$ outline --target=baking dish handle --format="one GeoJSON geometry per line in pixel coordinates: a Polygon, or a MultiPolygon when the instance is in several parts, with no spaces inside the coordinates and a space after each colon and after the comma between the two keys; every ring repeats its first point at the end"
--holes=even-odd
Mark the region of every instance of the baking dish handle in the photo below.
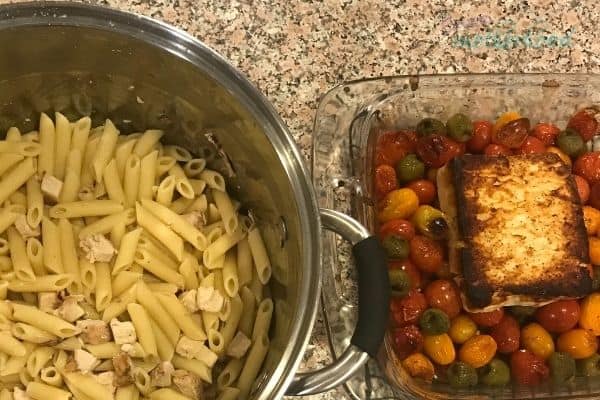
{"type": "Polygon", "coordinates": [[[352,377],[368,360],[370,356],[375,357],[383,340],[388,319],[390,291],[389,279],[387,271],[386,254],[376,238],[370,235],[369,231],[354,219],[342,213],[327,209],[320,209],[321,224],[326,229],[335,232],[351,243],[355,262],[358,272],[358,321],[350,345],[338,359],[331,365],[317,371],[297,374],[293,380],[287,391],[286,395],[308,395],[323,392],[334,388],[352,377]]]}

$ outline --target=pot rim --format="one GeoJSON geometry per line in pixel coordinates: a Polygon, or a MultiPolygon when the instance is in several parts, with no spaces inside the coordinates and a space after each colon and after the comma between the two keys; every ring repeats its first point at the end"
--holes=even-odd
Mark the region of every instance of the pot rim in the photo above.
{"type": "Polygon", "coordinates": [[[305,271],[299,284],[295,315],[300,317],[292,320],[288,343],[281,356],[281,360],[257,395],[256,399],[281,398],[292,379],[301,360],[316,318],[321,287],[321,227],[317,203],[307,166],[284,122],[264,95],[239,71],[222,56],[191,35],[166,23],[134,13],[88,4],[52,1],[48,2],[30,2],[0,5],[0,31],[26,26],[71,26],[104,30],[128,36],[154,46],[190,63],[228,90],[260,124],[275,149],[288,178],[296,200],[302,235],[302,253],[305,257],[300,267],[305,271]]]}

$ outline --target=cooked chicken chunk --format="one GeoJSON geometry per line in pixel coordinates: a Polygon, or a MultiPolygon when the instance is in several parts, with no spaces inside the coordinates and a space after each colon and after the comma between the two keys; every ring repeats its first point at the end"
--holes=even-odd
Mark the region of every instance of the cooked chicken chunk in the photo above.
{"type": "Polygon", "coordinates": [[[197,210],[190,213],[184,214],[182,216],[183,218],[195,227],[197,228],[201,228],[205,226],[207,221],[206,219],[206,215],[203,211],[197,210]]]}
{"type": "Polygon", "coordinates": [[[104,235],[98,234],[94,234],[81,239],[79,245],[85,254],[85,256],[91,263],[100,262],[110,262],[113,256],[117,252],[111,241],[107,239],[104,235]]]}
{"type": "Polygon", "coordinates": [[[74,322],[80,318],[85,314],[85,310],[77,303],[82,299],[78,296],[67,296],[64,300],[61,306],[56,310],[56,314],[65,320],[70,322],[74,322]]]}
{"type": "Polygon", "coordinates": [[[115,390],[116,392],[116,387],[114,382],[115,378],[115,373],[112,371],[107,371],[96,375],[92,375],[95,380],[103,386],[107,388],[109,392],[114,394],[115,390]]]}
{"type": "Polygon", "coordinates": [[[34,237],[40,236],[41,232],[38,224],[37,228],[32,228],[27,221],[26,215],[22,214],[17,217],[14,224],[16,229],[25,240],[29,238],[34,237]]]}
{"type": "Polygon", "coordinates": [[[16,400],[31,400],[31,399],[26,393],[26,392],[21,389],[17,386],[14,387],[13,395],[13,399],[16,400]]]}
{"type": "Polygon", "coordinates": [[[57,178],[51,175],[45,175],[41,182],[41,190],[45,197],[53,201],[54,202],[58,202],[59,197],[62,190],[63,182],[57,178]]]}
{"type": "Polygon", "coordinates": [[[197,304],[199,309],[203,311],[214,312],[219,312],[222,310],[224,303],[224,298],[218,291],[211,287],[199,287],[197,290],[197,304]]]}
{"type": "Polygon", "coordinates": [[[115,384],[118,386],[125,386],[132,383],[131,370],[132,363],[130,357],[126,353],[122,352],[116,356],[111,359],[113,364],[115,375],[115,384]]]}
{"type": "Polygon", "coordinates": [[[81,320],[77,322],[76,326],[81,329],[82,332],[80,336],[84,343],[89,344],[97,344],[109,342],[112,338],[111,331],[107,323],[101,320],[85,319],[87,320],[81,320]]]}
{"type": "Polygon", "coordinates": [[[152,386],[163,387],[167,387],[171,385],[172,375],[175,370],[171,362],[167,361],[162,362],[150,372],[151,382],[152,386]]]}
{"type": "Polygon", "coordinates": [[[60,307],[61,303],[58,296],[57,292],[39,292],[38,295],[38,303],[39,309],[45,312],[52,313],[60,307]]]}
{"type": "Polygon", "coordinates": [[[87,373],[92,371],[95,367],[99,365],[100,361],[96,357],[90,353],[84,350],[80,349],[76,349],[74,352],[74,358],[78,369],[83,373],[87,373]]]}
{"type": "Polygon", "coordinates": [[[185,396],[189,397],[191,399],[203,399],[203,387],[200,378],[196,375],[187,371],[183,370],[175,370],[172,375],[172,379],[173,383],[177,389],[179,391],[185,396]]]}
{"type": "Polygon", "coordinates": [[[110,325],[114,339],[115,343],[121,345],[127,343],[131,344],[136,342],[137,338],[136,332],[134,326],[132,322],[128,321],[121,322],[115,318],[110,321],[110,325]]]}
{"type": "Polygon", "coordinates": [[[197,291],[195,290],[190,290],[182,293],[179,298],[180,300],[189,312],[194,313],[198,311],[199,309],[197,303],[197,291]]]}
{"type": "Polygon", "coordinates": [[[242,358],[246,353],[251,345],[251,340],[242,332],[238,331],[237,333],[228,346],[226,352],[227,355],[238,359],[242,358]]]}
{"type": "Polygon", "coordinates": [[[210,368],[217,362],[218,356],[207,347],[206,347],[202,341],[193,340],[186,336],[182,336],[178,343],[177,343],[175,351],[178,354],[189,359],[193,358],[200,359],[206,362],[206,363],[210,368]]]}

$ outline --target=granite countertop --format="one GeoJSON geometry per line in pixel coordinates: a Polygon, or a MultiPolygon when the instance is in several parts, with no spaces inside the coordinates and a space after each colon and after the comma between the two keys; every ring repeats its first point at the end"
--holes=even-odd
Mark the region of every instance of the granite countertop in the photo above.
{"type": "MultiPolygon", "coordinates": [[[[312,122],[320,97],[329,89],[343,82],[360,78],[406,74],[485,72],[600,72],[600,32],[595,23],[600,17],[600,10],[594,0],[549,1],[545,0],[514,1],[404,0],[385,1],[379,0],[252,0],[240,1],[218,0],[92,0],[91,2],[142,14],[173,24],[208,44],[228,59],[265,93],[288,125],[306,160],[310,163],[312,122]]],[[[305,367],[314,368],[325,364],[329,358],[323,326],[318,322],[305,361],[305,367]]],[[[340,398],[340,392],[309,397],[314,400],[340,398]]]]}

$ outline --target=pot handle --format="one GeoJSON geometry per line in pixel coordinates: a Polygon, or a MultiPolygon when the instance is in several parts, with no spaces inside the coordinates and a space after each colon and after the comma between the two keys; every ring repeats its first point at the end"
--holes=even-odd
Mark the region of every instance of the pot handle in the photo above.
{"type": "Polygon", "coordinates": [[[286,395],[308,395],[327,391],[336,387],[350,378],[368,361],[369,357],[375,357],[383,340],[388,320],[390,291],[389,280],[387,269],[386,254],[376,238],[372,236],[366,228],[354,219],[340,212],[328,209],[320,209],[321,222],[324,229],[330,230],[340,235],[351,243],[356,266],[358,270],[358,321],[350,345],[339,358],[330,365],[314,372],[300,373],[295,375],[287,391],[286,395]]]}

